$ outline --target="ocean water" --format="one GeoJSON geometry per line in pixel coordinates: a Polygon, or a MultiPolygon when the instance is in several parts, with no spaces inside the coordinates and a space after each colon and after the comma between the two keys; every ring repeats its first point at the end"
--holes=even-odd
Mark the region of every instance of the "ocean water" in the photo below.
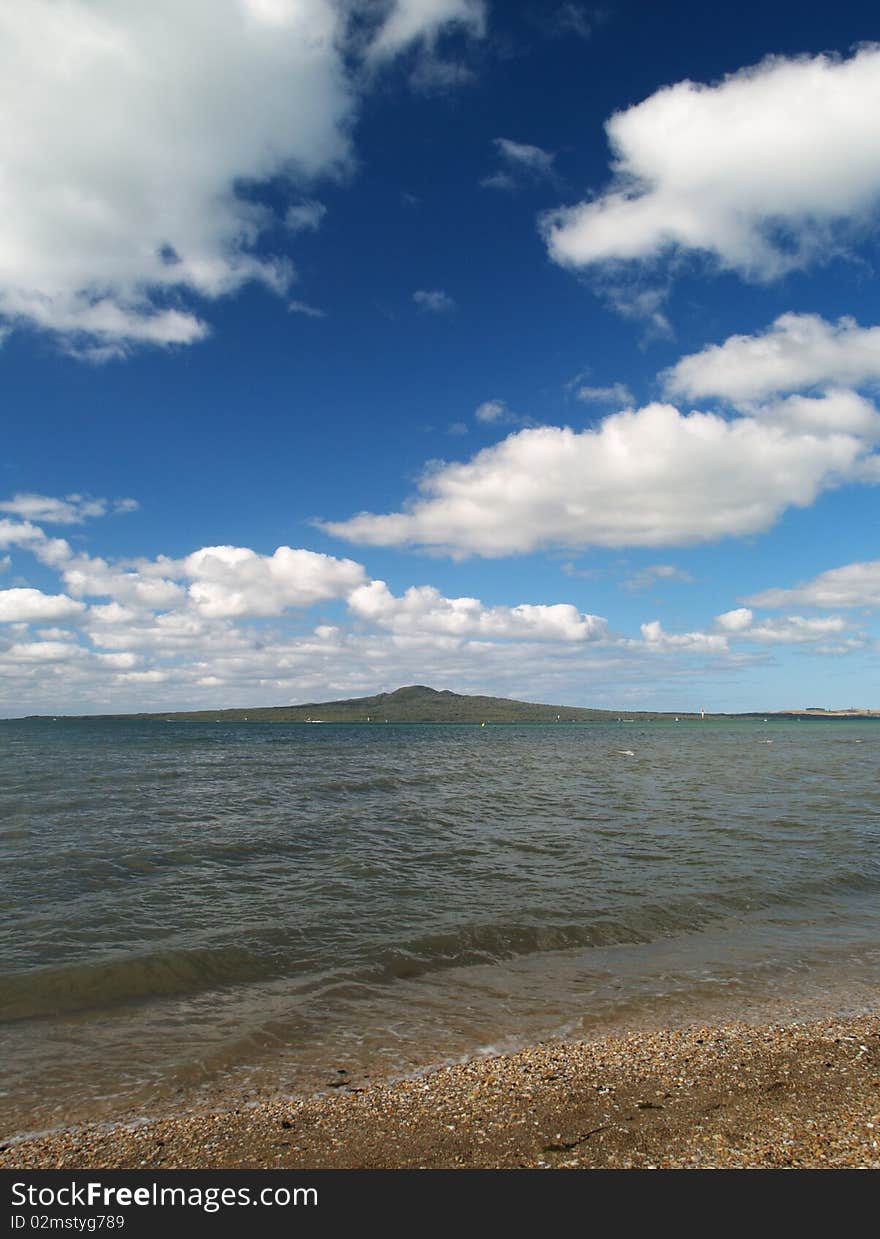
{"type": "Polygon", "coordinates": [[[648,1023],[867,1009],[880,993],[880,723],[861,721],[632,723],[508,726],[234,724],[48,720],[0,722],[0,1130],[4,1135],[160,1103],[222,1088],[308,1090],[543,1039],[648,1023]]]}

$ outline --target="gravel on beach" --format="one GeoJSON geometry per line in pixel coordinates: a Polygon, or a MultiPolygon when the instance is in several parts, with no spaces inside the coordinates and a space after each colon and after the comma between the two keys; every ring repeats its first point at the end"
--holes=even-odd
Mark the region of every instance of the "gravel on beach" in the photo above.
{"type": "Polygon", "coordinates": [[[376,1084],[351,1075],[343,1063],[329,1066],[324,1094],[306,1098],[230,1093],[146,1120],[70,1127],[0,1145],[0,1167],[31,1168],[584,1168],[880,1168],[880,1015],[828,1020],[759,1026],[736,1024],[645,1032],[573,1043],[547,1042],[510,1054],[479,1058],[393,1083],[376,1084]]]}

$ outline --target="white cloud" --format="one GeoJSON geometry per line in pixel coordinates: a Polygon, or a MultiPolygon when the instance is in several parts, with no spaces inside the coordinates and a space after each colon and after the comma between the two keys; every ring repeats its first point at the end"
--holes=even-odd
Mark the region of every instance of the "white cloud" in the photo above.
{"type": "Polygon", "coordinates": [[[505,401],[494,399],[481,403],[475,410],[474,416],[479,421],[487,423],[493,423],[502,419],[507,411],[505,401]]]}
{"type": "Polygon", "coordinates": [[[736,403],[763,399],[781,392],[792,392],[820,385],[854,386],[880,382],[880,327],[861,328],[854,319],[845,317],[832,324],[816,314],[785,313],[761,334],[731,336],[721,345],[708,346],[700,352],[685,356],[663,376],[666,391],[694,399],[714,395],[736,403]]]}
{"type": "Polygon", "coordinates": [[[185,590],[168,576],[159,575],[155,570],[155,566],[141,560],[137,567],[109,564],[104,558],[71,554],[67,561],[60,565],[62,577],[66,586],[74,596],[80,598],[105,596],[140,610],[164,609],[178,605],[184,600],[185,590]]]}
{"type": "Polygon", "coordinates": [[[767,644],[797,644],[818,642],[839,636],[847,627],[845,620],[839,616],[809,618],[793,615],[777,619],[756,619],[752,610],[746,606],[716,616],[715,627],[732,638],[767,644]]]}
{"type": "Polygon", "coordinates": [[[650,649],[666,652],[670,651],[702,653],[725,653],[729,647],[725,635],[698,631],[674,634],[666,632],[658,619],[641,625],[641,632],[644,643],[650,649]]]}
{"type": "Polygon", "coordinates": [[[505,138],[495,138],[494,143],[496,148],[505,161],[514,166],[526,170],[539,176],[549,176],[553,174],[554,154],[535,145],[518,142],[505,138]]]}
{"type": "Polygon", "coordinates": [[[16,642],[3,651],[3,660],[16,661],[26,663],[54,663],[80,659],[87,657],[87,651],[79,645],[69,642],[36,641],[32,642],[16,642]]]}
{"type": "Polygon", "coordinates": [[[485,21],[485,8],[483,0],[393,0],[388,15],[371,43],[368,55],[375,60],[385,59],[417,41],[424,41],[430,44],[450,25],[462,26],[473,35],[482,35],[485,21]]]}
{"type": "Polygon", "coordinates": [[[449,313],[455,308],[455,303],[452,297],[443,290],[417,290],[413,295],[414,302],[422,309],[435,313],[449,313]]]}
{"type": "MultiPolygon", "coordinates": [[[[880,439],[880,413],[872,402],[853,391],[845,389],[829,389],[820,396],[793,395],[755,408],[755,414],[762,422],[775,423],[793,431],[823,435],[832,431],[860,436],[867,441],[880,439]]],[[[875,462],[873,458],[868,463],[872,467],[875,462]]]]}
{"type": "Polygon", "coordinates": [[[104,498],[92,498],[76,494],[71,494],[62,499],[33,493],[18,493],[10,499],[0,501],[0,512],[6,512],[27,520],[44,521],[53,524],[78,524],[88,519],[106,515],[110,511],[123,513],[137,510],[138,504],[134,499],[121,499],[112,503],[104,498]]]}
{"type": "Polygon", "coordinates": [[[496,138],[492,142],[504,167],[481,179],[479,183],[482,187],[505,190],[514,190],[523,183],[555,179],[554,154],[538,146],[514,141],[506,138],[496,138]]]}
{"type": "Polygon", "coordinates": [[[352,592],[348,606],[354,614],[399,634],[442,634],[456,637],[475,636],[487,638],[580,641],[596,639],[606,634],[608,621],[598,616],[581,613],[571,604],[502,606],[486,607],[477,598],[446,598],[431,586],[410,587],[402,597],[395,597],[383,581],[374,580],[352,592]]]}
{"type": "Polygon", "coordinates": [[[729,420],[707,412],[684,415],[670,405],[654,404],[608,416],[596,428],[582,431],[545,426],[521,431],[478,453],[469,462],[446,464],[427,473],[420,484],[421,495],[400,512],[383,515],[363,513],[346,521],[320,523],[331,534],[368,545],[418,545],[447,554],[499,556],[546,547],[657,546],[703,542],[767,530],[787,506],[808,506],[824,488],[859,474],[867,447],[859,437],[829,429],[825,434],[807,433],[745,417],[729,420]]]}
{"type": "MultiPolygon", "coordinates": [[[[320,177],[335,176],[351,166],[350,138],[365,51],[354,35],[365,8],[342,0],[185,0],[33,0],[20,4],[0,6],[0,329],[23,326],[52,332],[70,354],[99,362],[124,355],[133,344],[182,345],[203,339],[209,330],[200,307],[254,280],[281,294],[296,276],[289,259],[258,250],[261,235],[280,221],[254,192],[270,181],[293,199],[284,219],[293,231],[316,227],[324,208],[305,195],[320,177]]],[[[431,46],[451,22],[479,35],[483,10],[478,0],[396,0],[374,41],[370,55],[384,59],[416,41],[431,46]]]]}
{"type": "Polygon", "coordinates": [[[771,644],[776,643],[796,644],[823,641],[843,633],[847,627],[846,622],[842,617],[836,616],[809,618],[794,615],[778,619],[767,619],[754,623],[740,634],[744,639],[771,644]]]}
{"type": "Polygon", "coordinates": [[[130,652],[123,653],[100,653],[96,654],[96,658],[102,665],[118,671],[127,671],[133,669],[137,664],[139,660],[139,656],[130,652]]]}
{"type": "Polygon", "coordinates": [[[868,219],[880,200],[880,129],[874,121],[880,109],[880,47],[869,44],[844,61],[830,56],[788,58],[776,55],[710,86],[686,80],[662,89],[639,104],[612,116],[605,126],[613,154],[611,188],[593,200],[546,214],[541,225],[552,259],[565,266],[578,267],[652,259],[673,250],[702,252],[748,279],[770,279],[828,253],[839,224],[868,219]]]}
{"type": "Polygon", "coordinates": [[[736,633],[745,631],[752,625],[754,617],[752,611],[747,608],[739,608],[716,616],[716,625],[725,632],[736,633]]]}
{"type": "Polygon", "coordinates": [[[509,408],[504,400],[498,399],[491,399],[481,403],[474,411],[474,416],[477,421],[486,424],[499,426],[504,425],[513,425],[522,427],[529,426],[534,424],[531,418],[514,412],[509,408]]]}
{"type": "Polygon", "coordinates": [[[309,317],[319,319],[327,316],[325,311],[308,303],[298,300],[294,300],[289,302],[287,307],[289,312],[303,315],[309,317]]]}
{"type": "Polygon", "coordinates": [[[584,384],[576,387],[574,393],[576,398],[584,402],[616,405],[619,409],[633,407],[635,403],[633,396],[627,387],[623,384],[618,382],[608,386],[590,386],[584,384]]]}
{"type": "MultiPolygon", "coordinates": [[[[490,605],[475,597],[449,597],[427,584],[394,595],[384,581],[372,580],[360,564],[285,546],[268,556],[244,547],[205,547],[179,560],[166,556],[115,562],[78,552],[27,522],[0,521],[0,543],[31,552],[64,581],[76,583],[91,606],[74,597],[26,589],[0,591],[0,613],[8,618],[0,644],[0,710],[6,713],[189,708],[201,706],[274,704],[365,694],[411,682],[541,700],[621,705],[644,695],[646,676],[674,681],[699,667],[702,675],[765,661],[769,651],[807,642],[814,653],[842,656],[865,647],[861,634],[849,635],[841,617],[757,619],[749,608],[722,614],[708,631],[667,632],[656,619],[644,625],[638,640],[609,631],[607,620],[567,602],[490,605]],[[302,612],[336,600],[347,605],[347,622],[302,612]],[[57,627],[60,618],[76,619],[76,625],[57,627]]],[[[672,565],[654,564],[655,579],[669,579],[677,571],[672,565]]]]}
{"type": "Polygon", "coordinates": [[[282,175],[300,183],[338,168],[349,156],[345,127],[352,112],[352,94],[344,75],[336,40],[341,34],[339,12],[328,0],[156,0],[147,5],[128,0],[32,1],[25,6],[5,4],[0,11],[0,105],[6,121],[0,128],[0,188],[4,204],[0,228],[0,313],[12,322],[21,321],[99,345],[131,342],[184,343],[201,338],[208,328],[193,312],[164,305],[170,293],[190,292],[209,299],[233,292],[250,279],[282,290],[291,276],[283,262],[256,256],[253,246],[270,215],[238,187],[282,175]]]}
{"type": "Polygon", "coordinates": [[[518,142],[504,138],[495,138],[494,143],[499,153],[507,162],[541,175],[552,174],[554,154],[537,146],[518,142]]]}
{"type": "Polygon", "coordinates": [[[198,550],[183,560],[183,573],[191,582],[188,593],[197,610],[205,617],[277,616],[290,607],[307,607],[317,602],[346,596],[367,579],[363,567],[353,561],[286,546],[277,548],[272,556],[263,556],[247,548],[219,546],[198,550]]]}
{"type": "Polygon", "coordinates": [[[84,604],[64,595],[47,595],[36,589],[30,588],[15,588],[0,591],[0,622],[40,622],[68,618],[85,610],[84,604]]]}
{"type": "Polygon", "coordinates": [[[28,521],[16,521],[0,518],[0,549],[11,547],[19,547],[32,553],[43,562],[53,566],[63,562],[70,558],[72,551],[66,540],[49,538],[41,528],[28,521]]]}
{"type": "Polygon", "coordinates": [[[880,608],[880,560],[848,564],[823,572],[810,581],[791,588],[773,588],[755,594],[748,601],[757,606],[774,609],[792,605],[803,605],[827,608],[844,607],[880,608]]]}
{"type": "MultiPolygon", "coordinates": [[[[730,649],[730,643],[739,641],[766,646],[817,644],[840,636],[847,628],[845,620],[838,616],[810,618],[794,615],[778,619],[756,619],[750,608],[739,608],[716,616],[714,631],[695,631],[683,633],[667,633],[658,619],[641,625],[642,638],[647,648],[666,652],[727,654],[730,649]]],[[[853,638],[849,643],[850,648],[859,648],[864,642],[853,638]]],[[[840,646],[835,646],[833,652],[840,652],[840,646]]]]}
{"type": "Polygon", "coordinates": [[[165,683],[171,678],[169,672],[156,669],[152,669],[144,671],[127,671],[120,674],[117,678],[121,684],[150,684],[165,683]]]}
{"type": "Polygon", "coordinates": [[[319,227],[327,211],[326,206],[318,201],[314,200],[306,200],[300,203],[294,204],[288,207],[285,217],[286,227],[293,232],[316,231],[319,227]]]}
{"type": "Polygon", "coordinates": [[[307,607],[319,601],[343,597],[367,579],[363,567],[352,561],[282,545],[270,557],[241,546],[204,547],[177,561],[161,556],[155,560],[142,559],[112,564],[99,557],[72,555],[59,567],[68,590],[77,597],[110,597],[114,603],[96,616],[101,622],[118,624],[143,611],[174,610],[190,605],[196,614],[208,618],[234,617],[239,618],[279,615],[289,608],[307,607]]]}

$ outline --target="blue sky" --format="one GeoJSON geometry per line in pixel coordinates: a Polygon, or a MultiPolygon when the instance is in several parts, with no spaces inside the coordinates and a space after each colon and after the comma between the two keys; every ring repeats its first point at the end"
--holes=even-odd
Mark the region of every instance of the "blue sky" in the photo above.
{"type": "Polygon", "coordinates": [[[877,541],[880,338],[876,289],[880,151],[880,35],[873,6],[519,3],[443,0],[135,0],[0,3],[0,109],[0,353],[6,409],[0,461],[0,711],[5,715],[289,703],[371,693],[409,683],[583,705],[732,710],[858,705],[877,708],[879,569],[877,541]]]}

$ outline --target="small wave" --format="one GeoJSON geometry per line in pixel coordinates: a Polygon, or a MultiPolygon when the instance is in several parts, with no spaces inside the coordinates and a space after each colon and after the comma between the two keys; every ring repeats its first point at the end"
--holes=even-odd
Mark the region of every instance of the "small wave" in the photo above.
{"type": "Polygon", "coordinates": [[[0,977],[0,1020],[15,1021],[43,1016],[71,1014],[82,1011],[106,1009],[141,1000],[153,1000],[256,979],[272,972],[271,962],[251,952],[232,947],[217,950],[203,949],[167,951],[89,963],[79,962],[63,966],[37,969],[23,974],[0,977]]]}
{"type": "Polygon", "coordinates": [[[865,866],[795,883],[784,889],[730,893],[715,891],[690,898],[635,905],[620,911],[598,909],[584,922],[544,920],[463,924],[392,941],[360,943],[347,958],[319,959],[307,938],[282,931],[271,938],[258,933],[247,948],[236,945],[158,951],[92,962],[78,962],[0,977],[0,1020],[13,1021],[109,1010],[117,1007],[290,977],[300,993],[331,985],[382,985],[414,979],[445,969],[494,964],[540,953],[641,944],[700,931],[731,916],[765,916],[777,910],[796,910],[842,902],[849,896],[869,895],[880,887],[880,866],[865,866]]]}

